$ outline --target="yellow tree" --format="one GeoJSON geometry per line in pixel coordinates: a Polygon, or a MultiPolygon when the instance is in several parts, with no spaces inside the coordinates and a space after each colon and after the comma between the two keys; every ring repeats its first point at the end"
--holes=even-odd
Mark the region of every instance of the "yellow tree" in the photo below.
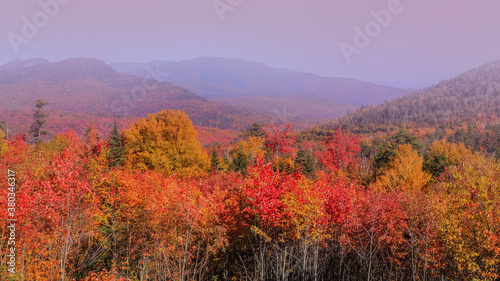
{"type": "Polygon", "coordinates": [[[472,152],[468,149],[462,143],[458,144],[453,144],[443,140],[439,141],[435,141],[428,147],[425,164],[425,170],[431,173],[434,179],[438,181],[444,172],[446,167],[462,163],[466,159],[472,157],[472,152]]]}
{"type": "Polygon", "coordinates": [[[0,131],[0,156],[8,150],[8,143],[5,139],[5,135],[6,136],[3,130],[1,128],[0,131]]]}
{"type": "Polygon", "coordinates": [[[254,159],[257,158],[263,158],[265,155],[265,150],[263,150],[264,144],[262,138],[253,136],[249,136],[246,140],[242,140],[238,143],[240,144],[245,154],[254,159]]]}
{"type": "Polygon", "coordinates": [[[499,174],[495,164],[492,160],[486,159],[481,155],[474,155],[458,165],[450,167],[442,181],[438,183],[433,196],[434,200],[433,204],[436,216],[438,236],[445,249],[444,257],[450,270],[447,274],[456,279],[469,280],[497,280],[500,276],[500,211],[500,185],[499,174]]]}
{"type": "Polygon", "coordinates": [[[147,118],[141,119],[124,132],[125,147],[128,163],[132,168],[157,170],[167,174],[177,173],[184,176],[189,174],[196,175],[206,171],[209,167],[209,157],[203,151],[199,142],[196,138],[196,132],[190,119],[184,112],[177,110],[163,110],[155,114],[149,114],[147,118]]]}
{"type": "Polygon", "coordinates": [[[431,159],[435,157],[442,156],[446,159],[449,164],[457,164],[461,163],[464,159],[472,157],[472,152],[468,149],[462,143],[458,144],[454,144],[450,143],[445,140],[440,141],[436,141],[431,144],[428,149],[427,153],[427,157],[431,159]]]}
{"type": "Polygon", "coordinates": [[[409,143],[398,147],[396,151],[396,155],[391,163],[389,168],[380,176],[377,182],[378,185],[383,186],[389,189],[393,188],[393,189],[405,191],[420,190],[429,182],[431,176],[422,170],[423,166],[423,160],[409,143]]]}

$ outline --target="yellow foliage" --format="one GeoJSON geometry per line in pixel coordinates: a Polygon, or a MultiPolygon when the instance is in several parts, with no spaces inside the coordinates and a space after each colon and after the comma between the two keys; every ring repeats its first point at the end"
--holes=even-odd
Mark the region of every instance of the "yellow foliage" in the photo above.
{"type": "Polygon", "coordinates": [[[500,184],[498,172],[492,160],[487,160],[481,155],[472,155],[457,166],[453,166],[449,168],[450,175],[443,181],[439,183],[439,187],[433,195],[434,201],[433,205],[436,213],[438,235],[446,249],[450,258],[460,269],[469,274],[466,279],[483,278],[493,280],[499,277],[496,272],[500,255],[500,240],[498,236],[500,232],[500,212],[498,212],[500,205],[500,184]]]}
{"type": "Polygon", "coordinates": [[[239,143],[243,149],[244,153],[252,158],[263,158],[265,154],[265,150],[262,149],[264,145],[264,144],[261,138],[259,137],[250,136],[246,141],[242,139],[239,143]]]}
{"type": "Polygon", "coordinates": [[[310,180],[306,178],[299,181],[298,183],[301,193],[290,192],[285,194],[283,201],[291,215],[290,234],[297,239],[301,239],[305,240],[309,243],[315,243],[325,238],[326,232],[319,222],[321,218],[325,216],[323,212],[324,195],[320,191],[320,187],[317,186],[310,180]]]}
{"type": "Polygon", "coordinates": [[[193,126],[192,122],[184,112],[177,110],[163,110],[155,114],[149,114],[147,118],[140,119],[137,123],[133,124],[130,129],[124,131],[125,145],[125,151],[127,156],[128,164],[134,168],[158,170],[166,174],[177,173],[184,176],[189,174],[196,175],[206,171],[209,167],[209,160],[208,155],[204,153],[199,142],[196,138],[196,132],[193,126]]]}
{"type": "Polygon", "coordinates": [[[468,149],[462,143],[458,144],[453,144],[443,140],[441,141],[436,141],[431,144],[428,149],[428,155],[431,160],[435,156],[445,156],[449,163],[455,165],[461,163],[465,159],[472,157],[472,152],[468,149]]]}
{"type": "Polygon", "coordinates": [[[227,159],[221,156],[218,157],[219,167],[218,165],[220,171],[221,170],[227,171],[228,170],[230,165],[229,165],[230,163],[226,161],[227,159]]]}
{"type": "Polygon", "coordinates": [[[0,128],[0,156],[8,150],[8,143],[5,139],[5,133],[0,128]]]}
{"type": "Polygon", "coordinates": [[[399,190],[405,191],[420,190],[428,183],[432,176],[422,170],[423,164],[423,159],[419,156],[417,152],[413,150],[410,144],[406,144],[398,147],[396,151],[396,155],[390,165],[389,169],[378,178],[377,185],[384,186],[389,189],[393,188],[399,190]]]}

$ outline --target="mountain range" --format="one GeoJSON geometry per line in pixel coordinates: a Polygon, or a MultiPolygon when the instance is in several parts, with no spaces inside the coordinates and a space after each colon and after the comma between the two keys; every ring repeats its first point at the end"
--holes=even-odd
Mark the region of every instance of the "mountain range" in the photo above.
{"type": "Polygon", "coordinates": [[[286,111],[292,116],[307,120],[324,121],[344,115],[362,105],[376,104],[408,94],[409,90],[379,85],[347,78],[338,78],[324,77],[313,74],[286,69],[273,68],[264,64],[240,59],[232,59],[213,57],[204,57],[176,62],[168,61],[155,61],[143,64],[137,63],[114,63],[109,65],[116,70],[141,77],[147,76],[149,71],[154,68],[166,74],[166,80],[173,84],[181,86],[205,98],[222,103],[254,110],[263,109],[281,119],[286,111]]]}
{"type": "Polygon", "coordinates": [[[104,118],[109,125],[114,117],[129,121],[163,109],[179,109],[187,112],[195,125],[237,131],[246,128],[254,122],[291,122],[299,129],[342,116],[329,124],[363,128],[366,132],[382,126],[404,126],[433,127],[444,124],[449,127],[459,126],[465,123],[487,124],[500,119],[500,61],[495,61],[476,68],[454,78],[443,81],[431,87],[402,96],[407,90],[394,88],[344,78],[327,78],[286,69],[276,69],[261,64],[238,59],[204,58],[181,62],[157,61],[146,63],[122,63],[109,65],[97,59],[85,58],[76,58],[52,63],[44,59],[16,60],[0,66],[0,116],[10,124],[26,130],[31,117],[34,100],[43,99],[49,102],[53,117],[57,117],[64,128],[82,128],[84,122],[104,118]]]}
{"type": "Polygon", "coordinates": [[[192,60],[176,62],[159,60],[146,63],[117,63],[108,65],[101,60],[90,58],[74,58],[52,63],[45,59],[15,60],[0,67],[0,115],[10,123],[16,123],[25,130],[33,108],[34,100],[43,99],[50,103],[49,110],[65,120],[68,128],[82,128],[71,123],[71,118],[81,123],[88,119],[81,116],[103,117],[110,121],[115,117],[134,119],[164,109],[179,109],[185,111],[196,125],[224,129],[240,130],[255,122],[263,123],[272,122],[284,123],[291,122],[299,129],[345,115],[362,104],[372,104],[403,95],[407,90],[372,84],[351,79],[339,78],[328,78],[286,69],[277,69],[259,63],[242,60],[206,57],[192,60]]]}
{"type": "Polygon", "coordinates": [[[81,129],[90,120],[105,119],[108,126],[116,116],[123,124],[163,109],[179,109],[185,111],[197,126],[236,132],[249,126],[254,122],[262,123],[273,122],[282,123],[291,122],[299,129],[327,121],[326,126],[330,124],[361,128],[368,131],[385,126],[406,126],[433,127],[444,124],[452,128],[468,122],[490,123],[500,119],[500,60],[476,68],[452,79],[445,80],[431,87],[404,95],[408,90],[372,84],[351,79],[322,77],[286,69],[277,69],[258,63],[237,59],[207,58],[175,62],[158,60],[147,63],[116,63],[108,65],[101,60],[89,58],[75,58],[52,63],[44,59],[15,60],[0,67],[0,116],[10,124],[26,131],[32,113],[34,100],[47,99],[53,117],[59,118],[60,130],[75,128],[81,129]]]}
{"type": "Polygon", "coordinates": [[[87,114],[122,117],[124,116],[143,117],[149,113],[153,113],[163,109],[179,109],[184,111],[188,114],[195,124],[205,126],[220,128],[238,128],[249,125],[251,121],[262,122],[271,118],[265,114],[209,101],[181,87],[162,81],[158,77],[142,78],[118,72],[101,61],[96,59],[76,58],[53,63],[49,63],[39,60],[28,62],[14,62],[0,67],[0,107],[2,111],[8,110],[27,111],[32,110],[34,101],[38,99],[43,99],[50,103],[49,109],[76,114],[87,114]]]}

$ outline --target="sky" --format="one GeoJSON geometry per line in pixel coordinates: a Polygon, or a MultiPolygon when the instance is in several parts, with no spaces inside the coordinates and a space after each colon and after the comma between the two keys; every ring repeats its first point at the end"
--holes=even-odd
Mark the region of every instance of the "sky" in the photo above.
{"type": "Polygon", "coordinates": [[[245,59],[260,62],[273,67],[286,68],[333,77],[346,77],[400,87],[417,88],[431,85],[486,63],[500,58],[500,1],[493,0],[248,0],[1,0],[0,5],[0,65],[15,59],[45,58],[54,61],[77,57],[94,57],[109,62],[146,62],[154,60],[181,60],[207,56],[245,59]]]}

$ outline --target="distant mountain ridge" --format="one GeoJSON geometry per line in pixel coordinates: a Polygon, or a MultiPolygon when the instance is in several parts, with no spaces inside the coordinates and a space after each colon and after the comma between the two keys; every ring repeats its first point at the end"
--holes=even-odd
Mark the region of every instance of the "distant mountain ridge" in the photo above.
{"type": "Polygon", "coordinates": [[[19,67],[6,70],[0,69],[0,84],[8,84],[21,83],[30,79],[43,81],[48,83],[67,80],[84,79],[94,78],[104,80],[112,80],[117,79],[122,75],[100,60],[91,58],[74,58],[52,63],[42,63],[30,65],[26,67],[19,67]]]}
{"type": "MultiPolygon", "coordinates": [[[[300,95],[318,97],[334,102],[339,102],[357,106],[380,103],[406,94],[408,90],[379,85],[348,78],[334,78],[324,77],[313,74],[273,68],[261,63],[237,59],[231,59],[212,57],[203,57],[190,60],[185,60],[176,62],[160,63],[159,67],[162,72],[169,73],[167,80],[171,83],[184,87],[206,98],[213,100],[256,96],[267,97],[276,97],[290,95],[300,95]]],[[[151,64],[144,64],[135,70],[128,69],[127,73],[142,77],[147,74],[146,67],[151,64]]],[[[123,70],[119,64],[109,64],[117,70],[123,70]]]]}
{"type": "Polygon", "coordinates": [[[407,124],[415,124],[419,126],[435,127],[440,125],[455,126],[460,126],[466,123],[486,124],[500,121],[500,59],[471,70],[454,78],[442,81],[436,85],[423,90],[417,91],[409,95],[375,106],[369,106],[361,109],[334,122],[347,126],[354,126],[368,128],[381,125],[392,125],[399,126],[407,124]]]}
{"type": "Polygon", "coordinates": [[[179,109],[186,111],[196,125],[238,129],[254,122],[291,122],[299,129],[342,116],[364,104],[378,103],[404,94],[407,90],[388,87],[345,78],[329,78],[287,69],[276,69],[261,63],[237,59],[205,57],[197,59],[175,62],[162,60],[152,61],[148,63],[116,63],[108,65],[99,59],[89,58],[74,58],[52,63],[44,59],[16,60],[0,67],[0,97],[0,110],[9,108],[24,111],[32,110],[34,100],[42,98],[50,102],[52,110],[83,114],[93,114],[140,117],[166,108],[179,109]]]}
{"type": "Polygon", "coordinates": [[[144,117],[149,113],[153,113],[163,109],[179,109],[185,111],[196,125],[209,126],[220,128],[238,128],[248,125],[252,122],[264,122],[272,117],[252,111],[238,108],[209,101],[178,86],[165,82],[141,78],[116,71],[98,59],[86,58],[75,58],[52,63],[40,63],[24,67],[23,63],[11,63],[0,67],[0,110],[3,112],[14,109],[28,112],[32,110],[34,101],[38,99],[46,99],[50,104],[51,110],[82,114],[98,114],[103,115],[144,117]]]}
{"type": "Polygon", "coordinates": [[[117,70],[141,77],[146,77],[152,68],[168,74],[165,79],[172,84],[178,85],[210,100],[251,110],[263,110],[272,115],[274,119],[285,120],[296,124],[301,123],[308,125],[312,125],[342,116],[362,105],[377,104],[406,94],[408,90],[379,85],[346,78],[331,78],[295,71],[290,69],[274,68],[261,63],[236,58],[232,59],[213,57],[203,57],[195,59],[174,62],[170,61],[155,61],[147,63],[114,63],[109,65],[117,70]]]}
{"type": "Polygon", "coordinates": [[[25,60],[16,59],[5,64],[0,66],[0,71],[8,70],[12,70],[16,69],[29,67],[42,64],[46,64],[50,62],[49,61],[45,59],[39,58],[33,58],[35,59],[25,60]]]}

